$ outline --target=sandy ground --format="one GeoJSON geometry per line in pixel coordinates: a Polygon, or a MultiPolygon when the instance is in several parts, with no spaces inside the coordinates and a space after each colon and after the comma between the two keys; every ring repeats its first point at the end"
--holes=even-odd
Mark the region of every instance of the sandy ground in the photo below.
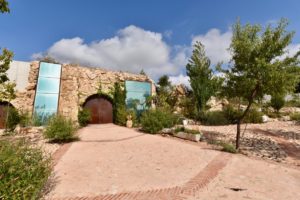
{"type": "Polygon", "coordinates": [[[203,199],[216,200],[221,199],[236,200],[241,199],[264,200],[296,200],[300,199],[300,171],[296,169],[287,168],[281,165],[262,161],[254,160],[248,158],[240,155],[236,155],[230,160],[228,164],[210,184],[195,197],[190,199],[203,199]],[[243,189],[240,191],[234,191],[230,188],[243,189]]]}
{"type": "Polygon", "coordinates": [[[165,138],[157,135],[143,134],[134,130],[109,124],[110,125],[96,125],[85,128],[80,131],[81,140],[72,144],[54,168],[55,185],[46,199],[59,199],[64,197],[70,199],[77,197],[100,197],[97,199],[123,199],[121,194],[127,191],[128,199],[178,199],[221,199],[276,199],[280,200],[285,199],[293,200],[300,199],[300,168],[292,168],[279,163],[248,158],[243,155],[230,155],[226,154],[176,139],[165,138]],[[222,160],[226,160],[224,166],[218,168],[218,163],[222,163],[222,160]],[[242,189],[242,191],[234,191],[229,188],[242,189]],[[109,193],[111,196],[103,197],[109,193]]]}
{"type": "Polygon", "coordinates": [[[198,174],[219,152],[215,151],[204,150],[192,145],[182,143],[178,141],[169,140],[158,136],[140,133],[132,129],[111,125],[95,125],[82,129],[80,135],[81,141],[73,143],[69,150],[65,154],[54,168],[57,184],[48,197],[96,196],[103,194],[114,194],[129,191],[145,191],[153,189],[168,188],[182,185],[198,174]]]}

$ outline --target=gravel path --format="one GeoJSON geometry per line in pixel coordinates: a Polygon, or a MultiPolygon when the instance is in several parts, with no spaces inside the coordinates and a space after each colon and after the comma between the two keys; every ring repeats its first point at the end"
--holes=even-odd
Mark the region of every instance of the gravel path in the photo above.
{"type": "MultiPolygon", "coordinates": [[[[300,125],[290,121],[289,122],[277,121],[275,122],[270,122],[262,124],[243,124],[241,128],[242,130],[241,146],[241,150],[246,154],[252,156],[259,157],[272,160],[279,162],[284,162],[295,165],[300,166],[299,158],[300,152],[300,125]]],[[[229,142],[234,143],[235,138],[236,134],[236,125],[230,125],[226,126],[199,126],[198,128],[203,132],[206,137],[208,141],[220,140],[229,142]]]]}

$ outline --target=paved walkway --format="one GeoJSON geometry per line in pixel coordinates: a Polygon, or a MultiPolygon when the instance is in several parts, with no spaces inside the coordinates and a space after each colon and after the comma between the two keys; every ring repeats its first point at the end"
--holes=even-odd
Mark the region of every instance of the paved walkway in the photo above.
{"type": "Polygon", "coordinates": [[[140,133],[131,129],[109,124],[105,125],[95,125],[84,128],[80,132],[80,141],[64,146],[56,155],[57,163],[54,168],[54,186],[47,199],[142,199],[156,200],[163,199],[244,199],[244,197],[255,199],[288,199],[293,199],[291,195],[300,199],[299,189],[300,185],[300,171],[260,161],[251,160],[242,156],[202,149],[197,146],[158,136],[140,133]],[[281,191],[275,198],[270,198],[273,183],[275,188],[281,191]],[[236,193],[231,187],[247,187],[236,193]],[[280,175],[284,176],[285,185],[282,181],[276,182],[280,175]],[[256,197],[254,192],[263,191],[264,195],[256,197]],[[263,176],[268,172],[272,180],[271,185],[269,179],[263,176]],[[286,185],[288,179],[293,185],[288,187],[286,185]],[[252,170],[250,174],[246,171],[248,166],[252,170]],[[266,188],[262,187],[262,183],[268,185],[266,188]],[[260,166],[257,170],[255,166],[260,166]],[[287,192],[282,192],[283,188],[287,192]]]}

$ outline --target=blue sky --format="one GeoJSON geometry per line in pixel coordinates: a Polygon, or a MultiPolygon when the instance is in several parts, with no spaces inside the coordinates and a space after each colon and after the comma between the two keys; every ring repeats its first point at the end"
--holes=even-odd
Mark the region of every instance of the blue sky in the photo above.
{"type": "Polygon", "coordinates": [[[165,73],[175,77],[184,76],[184,67],[190,53],[192,42],[197,39],[203,42],[208,48],[208,54],[214,62],[229,59],[223,52],[230,39],[230,28],[239,16],[243,24],[247,22],[265,24],[276,21],[283,17],[289,19],[290,23],[289,29],[296,31],[293,48],[297,48],[300,43],[300,0],[228,0],[224,1],[218,0],[147,0],[103,0],[99,1],[93,0],[10,0],[11,14],[0,15],[0,46],[9,48],[15,52],[15,60],[28,61],[42,54],[48,54],[63,62],[78,62],[84,65],[90,65],[119,70],[136,72],[143,69],[155,78],[165,73]]]}

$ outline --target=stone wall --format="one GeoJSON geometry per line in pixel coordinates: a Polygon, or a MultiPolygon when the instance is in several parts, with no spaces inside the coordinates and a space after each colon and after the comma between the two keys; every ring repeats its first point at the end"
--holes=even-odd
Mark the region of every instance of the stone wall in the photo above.
{"type": "Polygon", "coordinates": [[[13,106],[22,111],[26,111],[31,113],[33,111],[33,107],[35,95],[36,88],[38,75],[39,67],[39,62],[32,62],[30,65],[30,69],[28,79],[28,84],[24,91],[18,91],[16,92],[17,98],[15,99],[11,102],[13,106]]]}
{"type": "MultiPolygon", "coordinates": [[[[83,67],[78,65],[64,64],[62,68],[60,91],[58,111],[65,116],[70,117],[72,120],[77,121],[77,116],[79,107],[83,104],[88,97],[94,94],[97,94],[100,84],[102,93],[108,93],[113,87],[115,82],[123,82],[127,80],[139,81],[152,83],[152,94],[155,94],[155,89],[154,82],[148,77],[144,75],[133,74],[124,72],[109,71],[99,68],[83,67]]],[[[25,92],[17,92],[17,98],[11,103],[17,108],[25,111],[32,112],[33,108],[35,94],[37,83],[39,67],[39,62],[32,62],[31,64],[29,76],[28,81],[28,85],[25,92]]]]}

